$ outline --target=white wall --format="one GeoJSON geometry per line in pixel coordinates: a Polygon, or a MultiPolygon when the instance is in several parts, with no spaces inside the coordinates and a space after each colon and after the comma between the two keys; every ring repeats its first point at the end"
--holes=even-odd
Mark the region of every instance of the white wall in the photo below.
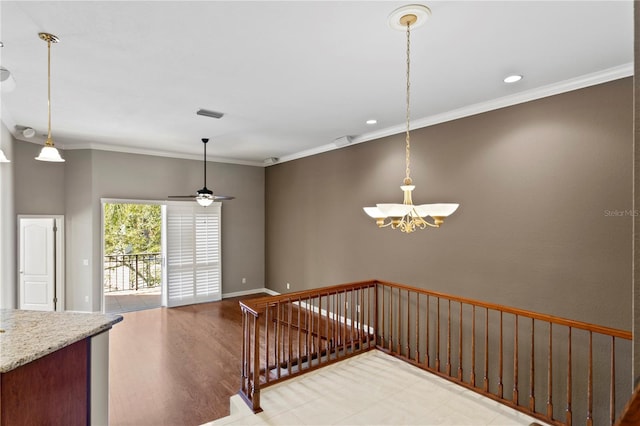
{"type": "Polygon", "coordinates": [[[13,148],[14,144],[12,135],[3,123],[0,123],[0,147],[11,162],[0,164],[0,281],[0,308],[15,308],[16,304],[16,280],[15,269],[16,259],[15,220],[14,195],[14,155],[13,148]]]}

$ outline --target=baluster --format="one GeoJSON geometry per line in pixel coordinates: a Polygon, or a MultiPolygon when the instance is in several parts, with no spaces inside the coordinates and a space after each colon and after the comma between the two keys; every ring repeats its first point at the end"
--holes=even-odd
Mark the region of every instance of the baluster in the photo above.
{"type": "Polygon", "coordinates": [[[614,425],[615,421],[615,338],[613,335],[611,338],[611,371],[610,376],[611,374],[610,391],[610,425],[614,425]]]}
{"type": "Polygon", "coordinates": [[[352,354],[355,350],[355,341],[354,334],[355,324],[354,326],[355,319],[356,303],[357,299],[354,294],[354,290],[349,291],[349,296],[350,304],[349,302],[350,310],[350,317],[351,321],[350,328],[350,341],[351,339],[350,345],[352,354]]]}
{"type": "MultiPolygon", "coordinates": [[[[386,330],[385,311],[386,306],[385,301],[385,294],[386,290],[385,286],[381,284],[380,286],[381,290],[380,293],[382,294],[381,299],[381,307],[382,305],[381,314],[382,314],[380,332],[381,341],[380,342],[380,346],[385,347],[385,339],[386,335],[385,330],[386,330]]],[[[379,308],[377,304],[378,298],[376,294],[376,307],[375,314],[377,318],[379,308]]],[[[379,333],[376,329],[376,335],[379,333]]],[[[376,328],[378,325],[376,321],[376,328]]],[[[377,293],[377,286],[376,291],[377,293]]]]}
{"type": "Polygon", "coordinates": [[[447,329],[447,353],[446,374],[451,377],[451,301],[449,298],[448,302],[448,306],[447,329]]]}
{"type": "MultiPolygon", "coordinates": [[[[367,348],[370,349],[371,347],[371,330],[372,332],[371,310],[374,309],[373,320],[373,331],[377,336],[378,325],[378,316],[377,293],[377,285],[372,287],[368,287],[367,292],[367,331],[367,348]],[[373,294],[373,302],[372,299],[372,292],[373,294]]],[[[376,345],[377,343],[377,337],[376,338],[376,345]]]]}
{"type": "Polygon", "coordinates": [[[419,347],[420,347],[419,340],[419,318],[420,306],[420,302],[419,298],[420,294],[416,292],[416,298],[415,331],[415,341],[416,345],[415,358],[415,362],[418,363],[420,362],[419,347]]]}
{"type": "Polygon", "coordinates": [[[287,299],[287,337],[288,343],[287,347],[288,349],[287,356],[288,376],[291,376],[292,372],[292,363],[293,359],[292,348],[291,329],[292,323],[292,314],[293,316],[292,307],[293,305],[291,299],[287,299]]]}
{"type": "Polygon", "coordinates": [[[139,263],[138,265],[139,257],[137,253],[135,256],[135,290],[138,291],[139,287],[139,263]]]}
{"type": "Polygon", "coordinates": [[[319,294],[317,300],[318,298],[318,328],[316,340],[317,340],[316,348],[317,350],[317,360],[319,366],[323,362],[321,361],[322,357],[322,340],[321,336],[322,314],[322,296],[323,295],[319,294]]]}
{"type": "Polygon", "coordinates": [[[301,315],[302,301],[301,297],[298,297],[297,314],[297,336],[298,350],[297,359],[298,371],[302,370],[301,369],[302,359],[302,332],[301,315]]]}
{"type": "Polygon", "coordinates": [[[587,426],[593,426],[593,356],[592,333],[593,332],[589,331],[589,347],[588,370],[588,386],[587,395],[588,401],[587,420],[586,422],[587,426]]]}
{"type": "Polygon", "coordinates": [[[336,358],[338,357],[338,353],[341,342],[340,339],[340,330],[339,317],[340,309],[339,298],[339,294],[337,291],[334,295],[334,316],[333,329],[333,333],[335,337],[335,350],[336,358]]]}
{"type": "Polygon", "coordinates": [[[427,369],[430,367],[429,346],[429,334],[430,330],[429,325],[430,317],[429,319],[430,307],[430,297],[427,293],[426,298],[426,323],[425,327],[426,331],[426,336],[425,359],[425,365],[427,369]]]}
{"type": "Polygon", "coordinates": [[[503,398],[503,313],[504,312],[500,311],[500,327],[499,340],[500,338],[499,345],[499,372],[498,391],[499,398],[503,398]]]}
{"type": "Polygon", "coordinates": [[[533,412],[535,412],[535,389],[534,391],[535,382],[534,384],[535,378],[535,321],[532,317],[531,322],[531,344],[530,353],[531,351],[530,360],[530,381],[529,404],[529,409],[533,412]]]}
{"type": "Polygon", "coordinates": [[[410,340],[410,292],[411,291],[407,290],[407,321],[406,348],[406,355],[407,359],[411,359],[410,340]]]}
{"type": "Polygon", "coordinates": [[[459,323],[459,338],[458,347],[459,351],[458,362],[458,380],[463,381],[463,371],[462,367],[463,355],[462,351],[463,343],[463,329],[462,325],[463,319],[463,307],[462,302],[460,302],[459,323]]]}
{"type": "Polygon", "coordinates": [[[269,331],[270,329],[270,317],[269,315],[270,307],[268,303],[265,309],[265,362],[266,360],[265,369],[265,380],[268,384],[270,380],[269,367],[269,350],[270,346],[269,341],[270,335],[269,331]]]}
{"type": "Polygon", "coordinates": [[[572,341],[572,328],[568,326],[568,356],[567,379],[567,400],[566,417],[565,422],[567,426],[571,426],[572,422],[572,410],[571,406],[572,398],[572,359],[571,355],[572,341]]]}
{"type": "Polygon", "coordinates": [[[471,354],[471,364],[470,381],[470,385],[475,388],[475,357],[476,349],[475,345],[476,325],[475,327],[476,322],[476,318],[475,305],[472,305],[472,331],[471,354]]]}
{"type": "MultiPolygon", "coordinates": [[[[365,311],[365,304],[365,289],[363,289],[359,292],[360,296],[360,303],[358,312],[359,326],[360,324],[359,333],[359,339],[358,339],[360,343],[361,349],[364,349],[365,323],[365,311]]],[[[367,295],[369,292],[369,286],[366,289],[367,295]]],[[[368,339],[367,341],[367,348],[368,346],[368,339]]]]}
{"type": "Polygon", "coordinates": [[[348,341],[347,343],[347,293],[345,289],[343,303],[342,302],[343,313],[343,327],[342,333],[343,331],[343,343],[342,347],[343,351],[343,356],[346,355],[348,341]]]}
{"type": "Polygon", "coordinates": [[[484,357],[484,368],[483,387],[483,391],[488,392],[489,390],[488,366],[488,322],[489,312],[488,308],[485,308],[485,334],[484,357]]]}
{"type": "Polygon", "coordinates": [[[440,372],[440,299],[441,298],[437,297],[437,308],[436,329],[437,327],[436,334],[436,356],[435,365],[436,371],[440,372]]]}
{"type": "Polygon", "coordinates": [[[392,352],[393,344],[393,287],[389,287],[390,292],[389,301],[389,331],[388,350],[392,352]]]}
{"type": "Polygon", "coordinates": [[[518,394],[518,315],[515,315],[514,332],[514,371],[513,394],[513,401],[517,406],[519,401],[518,394]]]}
{"type": "Polygon", "coordinates": [[[311,297],[310,295],[306,301],[306,321],[305,325],[306,339],[305,338],[306,344],[306,351],[305,351],[307,362],[307,368],[311,368],[312,344],[312,335],[313,327],[312,329],[313,320],[311,308],[311,297]]]}
{"type": "Polygon", "coordinates": [[[281,320],[280,309],[281,305],[280,302],[276,302],[275,309],[276,307],[276,317],[274,337],[275,337],[275,344],[274,344],[276,352],[276,374],[278,379],[281,378],[281,328],[280,324],[281,320]]]}
{"type": "Polygon", "coordinates": [[[553,413],[552,390],[552,372],[553,368],[552,355],[552,334],[553,336],[552,328],[552,324],[550,321],[549,326],[548,361],[547,394],[547,417],[553,421],[553,413]]]}
{"type": "Polygon", "coordinates": [[[398,288],[398,305],[397,326],[397,345],[396,343],[397,350],[397,354],[401,356],[401,301],[401,290],[402,289],[398,288]]]}
{"type": "Polygon", "coordinates": [[[308,366],[310,369],[313,365],[313,357],[316,352],[316,341],[314,335],[314,331],[316,319],[314,297],[310,294],[308,302],[308,308],[309,316],[310,320],[308,329],[309,343],[310,350],[308,360],[308,366]]]}
{"type": "Polygon", "coordinates": [[[327,334],[328,332],[329,345],[330,351],[328,352],[327,359],[330,360],[330,355],[333,351],[336,346],[336,338],[335,333],[336,329],[335,324],[335,313],[336,309],[335,302],[335,296],[331,294],[328,294],[328,302],[329,310],[328,317],[330,324],[330,329],[328,324],[328,329],[327,334]]]}

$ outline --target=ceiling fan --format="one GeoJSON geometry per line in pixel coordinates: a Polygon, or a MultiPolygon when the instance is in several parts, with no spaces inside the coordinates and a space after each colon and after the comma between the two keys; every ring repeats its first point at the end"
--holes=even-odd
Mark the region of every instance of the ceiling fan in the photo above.
{"type": "Polygon", "coordinates": [[[204,145],[204,156],[203,160],[204,168],[204,187],[196,191],[196,194],[192,195],[176,196],[168,196],[169,199],[195,199],[198,203],[200,205],[204,207],[208,206],[214,201],[231,200],[235,198],[234,196],[218,195],[214,195],[212,191],[206,187],[206,147],[209,140],[208,138],[203,138],[202,141],[204,145]]]}

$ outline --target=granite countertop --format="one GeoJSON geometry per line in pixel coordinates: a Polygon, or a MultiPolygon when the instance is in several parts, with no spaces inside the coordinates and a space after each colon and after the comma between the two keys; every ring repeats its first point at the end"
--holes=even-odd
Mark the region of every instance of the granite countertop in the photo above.
{"type": "Polygon", "coordinates": [[[115,324],[121,321],[123,316],[93,313],[52,312],[0,309],[0,373],[4,373],[26,364],[71,344],[109,329],[115,324]]]}

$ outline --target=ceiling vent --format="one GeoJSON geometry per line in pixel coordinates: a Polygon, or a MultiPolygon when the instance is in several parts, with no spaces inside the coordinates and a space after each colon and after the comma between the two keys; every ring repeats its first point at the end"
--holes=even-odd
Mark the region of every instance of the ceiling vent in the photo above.
{"type": "Polygon", "coordinates": [[[204,109],[200,109],[197,111],[197,115],[205,116],[218,119],[222,118],[224,115],[224,113],[208,110],[204,109]]]}

